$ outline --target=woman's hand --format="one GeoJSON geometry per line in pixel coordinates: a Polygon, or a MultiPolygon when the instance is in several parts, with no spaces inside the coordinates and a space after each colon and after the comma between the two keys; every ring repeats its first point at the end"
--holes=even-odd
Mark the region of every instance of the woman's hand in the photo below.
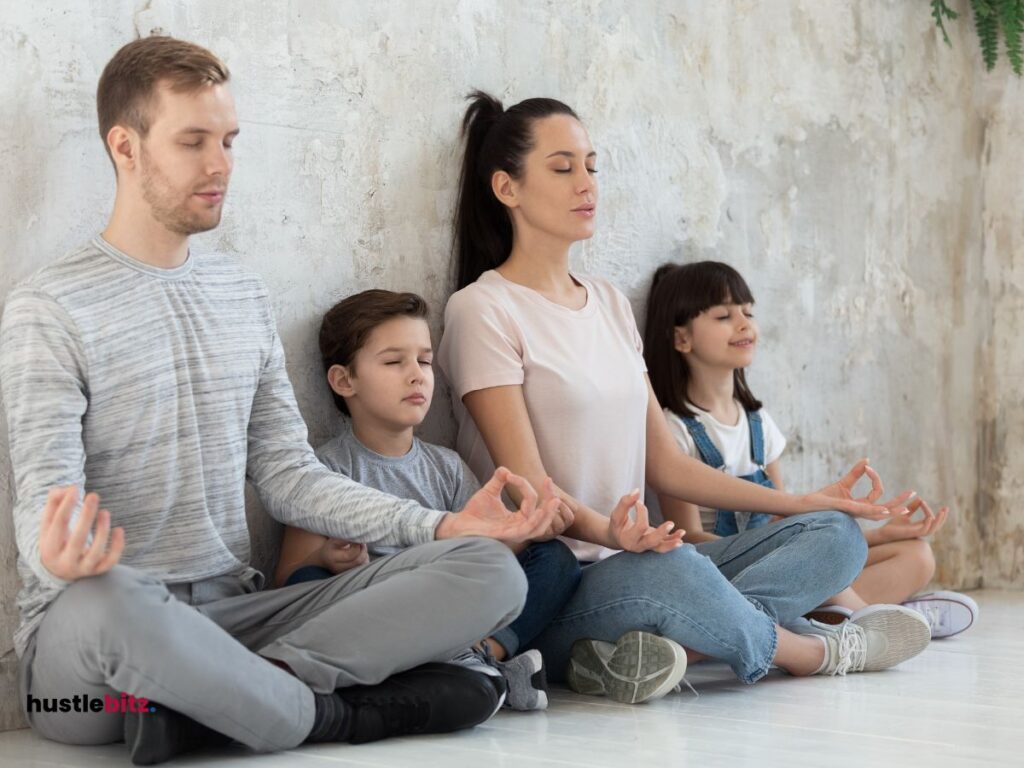
{"type": "Polygon", "coordinates": [[[648,551],[667,552],[682,546],[685,532],[681,529],[673,532],[674,523],[669,521],[656,528],[650,526],[647,508],[639,499],[640,494],[639,490],[635,490],[620,499],[609,520],[608,533],[616,548],[636,553],[648,551]],[[630,517],[630,510],[635,507],[636,511],[635,520],[630,517]]]}
{"type": "Polygon", "coordinates": [[[360,544],[340,539],[327,538],[318,552],[318,563],[335,575],[366,564],[369,562],[368,550],[365,544],[360,544]]]}
{"type": "Polygon", "coordinates": [[[894,515],[907,515],[906,503],[914,496],[914,491],[907,491],[886,502],[877,503],[883,492],[881,477],[868,464],[868,459],[862,459],[840,480],[814,493],[808,494],[800,499],[809,511],[819,511],[832,509],[844,512],[852,516],[875,520],[888,520],[894,515]],[[872,487],[863,497],[854,497],[853,488],[865,474],[870,479],[872,487]]]}
{"type": "Polygon", "coordinates": [[[873,529],[875,540],[879,543],[886,543],[926,537],[942,528],[947,518],[949,511],[949,507],[942,507],[936,515],[922,498],[916,498],[907,505],[908,515],[895,517],[883,526],[873,529]],[[910,519],[919,511],[923,511],[923,518],[915,522],[910,519]]]}

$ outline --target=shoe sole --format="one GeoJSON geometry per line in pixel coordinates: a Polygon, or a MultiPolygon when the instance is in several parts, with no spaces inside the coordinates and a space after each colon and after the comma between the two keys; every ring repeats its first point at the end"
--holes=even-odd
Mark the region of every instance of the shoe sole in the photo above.
{"type": "Polygon", "coordinates": [[[962,622],[954,631],[941,632],[941,630],[932,634],[932,639],[943,639],[955,636],[969,629],[975,622],[980,610],[976,602],[971,598],[961,593],[946,591],[937,591],[917,596],[906,601],[903,605],[914,610],[911,606],[918,603],[935,602],[945,602],[957,606],[959,615],[966,614],[967,620],[962,622]]]}
{"type": "Polygon", "coordinates": [[[920,613],[901,606],[875,605],[854,612],[851,622],[861,627],[867,632],[879,632],[886,638],[886,647],[883,653],[865,663],[863,672],[879,671],[893,667],[921,653],[928,645],[931,639],[931,627],[920,613]]]}
{"type": "Polygon", "coordinates": [[[615,644],[589,640],[577,641],[572,650],[568,678],[570,687],[576,692],[592,695],[604,695],[620,703],[635,704],[660,698],[675,688],[683,678],[686,670],[686,657],[684,649],[672,640],[641,631],[633,631],[622,636],[615,644]]]}

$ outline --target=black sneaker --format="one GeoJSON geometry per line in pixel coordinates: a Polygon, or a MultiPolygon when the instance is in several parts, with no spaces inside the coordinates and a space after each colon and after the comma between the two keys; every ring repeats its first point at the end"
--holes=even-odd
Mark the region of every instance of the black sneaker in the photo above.
{"type": "Polygon", "coordinates": [[[124,740],[129,750],[131,760],[134,765],[152,765],[164,762],[182,754],[206,747],[224,746],[230,743],[231,739],[175,711],[151,702],[157,711],[141,713],[126,713],[124,719],[124,740]]]}
{"type": "Polygon", "coordinates": [[[487,720],[499,706],[500,696],[504,691],[504,682],[500,677],[492,678],[480,672],[449,663],[429,663],[394,675],[377,685],[338,688],[337,694],[352,708],[353,725],[348,742],[356,744],[402,735],[444,733],[471,727],[487,720]]]}

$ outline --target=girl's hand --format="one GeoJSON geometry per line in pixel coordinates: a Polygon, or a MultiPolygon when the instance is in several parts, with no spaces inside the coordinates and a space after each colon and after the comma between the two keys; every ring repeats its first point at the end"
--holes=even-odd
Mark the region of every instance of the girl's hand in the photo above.
{"type": "Polygon", "coordinates": [[[916,498],[907,505],[908,515],[894,518],[884,525],[876,529],[876,536],[879,543],[893,542],[925,537],[941,529],[946,521],[949,511],[949,507],[942,507],[936,515],[922,498],[916,498]],[[921,520],[915,522],[910,519],[920,510],[924,512],[921,520]]]}
{"type": "Polygon", "coordinates": [[[886,502],[876,503],[884,491],[880,476],[868,464],[868,459],[862,459],[840,480],[818,491],[804,496],[802,500],[810,510],[822,510],[833,509],[844,512],[852,516],[875,520],[888,520],[894,515],[907,515],[906,503],[914,496],[914,491],[907,491],[886,502]],[[871,480],[872,488],[863,497],[854,497],[853,488],[865,474],[871,480]]]}
{"type": "Polygon", "coordinates": [[[662,553],[675,549],[682,545],[685,532],[681,529],[673,532],[674,523],[669,521],[656,528],[649,525],[649,519],[646,506],[639,501],[640,491],[636,489],[622,498],[610,516],[608,533],[616,548],[637,553],[651,550],[662,553]],[[629,510],[636,507],[636,520],[631,519],[629,510]]]}
{"type": "Polygon", "coordinates": [[[319,551],[320,562],[324,568],[336,574],[367,564],[369,560],[366,544],[359,544],[340,539],[327,538],[319,551]]]}

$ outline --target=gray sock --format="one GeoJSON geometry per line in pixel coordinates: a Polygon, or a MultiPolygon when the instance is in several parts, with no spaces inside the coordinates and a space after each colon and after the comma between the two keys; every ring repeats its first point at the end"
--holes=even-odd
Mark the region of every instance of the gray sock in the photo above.
{"type": "Polygon", "coordinates": [[[510,709],[523,711],[540,710],[546,709],[548,705],[546,677],[541,654],[536,650],[529,650],[504,662],[496,662],[497,667],[504,678],[508,687],[508,694],[505,704],[510,709]]]}

